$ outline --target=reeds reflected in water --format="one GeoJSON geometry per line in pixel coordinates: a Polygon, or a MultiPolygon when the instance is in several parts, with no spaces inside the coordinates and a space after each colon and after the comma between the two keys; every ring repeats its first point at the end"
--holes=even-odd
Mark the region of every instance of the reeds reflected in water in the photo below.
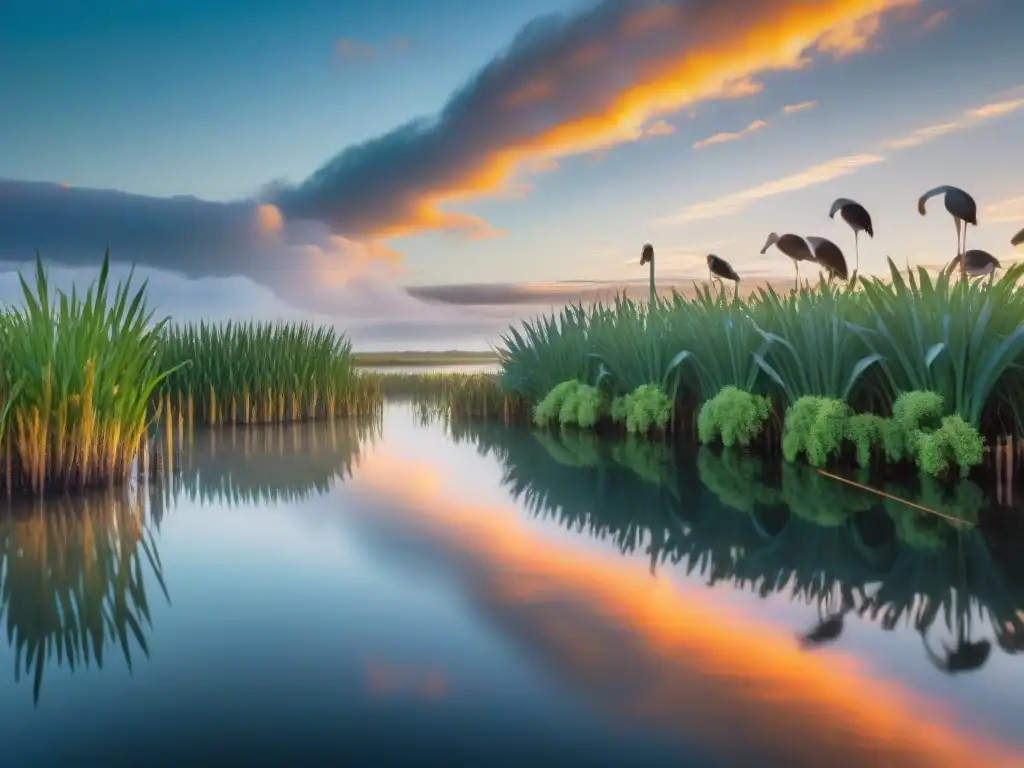
{"type": "Polygon", "coordinates": [[[657,472],[634,472],[633,462],[649,468],[651,459],[624,441],[588,441],[582,448],[563,435],[447,421],[445,427],[453,440],[473,443],[479,452],[499,459],[508,493],[535,515],[557,519],[565,527],[613,542],[624,553],[644,552],[653,571],[673,565],[713,586],[722,582],[765,598],[778,594],[814,607],[818,622],[796,634],[806,648],[840,640],[848,616],[875,623],[884,631],[913,631],[921,636],[923,651],[938,670],[951,674],[981,668],[995,646],[1012,655],[1024,650],[1024,576],[1012,566],[1024,549],[1024,541],[993,547],[985,527],[986,499],[978,486],[964,481],[951,488],[924,477],[910,484],[868,490],[827,477],[807,466],[779,464],[757,458],[704,450],[676,452],[667,444],[654,462],[657,472]]]}
{"type": "Polygon", "coordinates": [[[147,513],[143,489],[113,489],[76,498],[64,497],[18,506],[8,503],[0,512],[0,618],[14,655],[14,680],[32,679],[33,700],[38,703],[47,665],[67,665],[72,671],[95,664],[100,669],[109,659],[111,649],[117,649],[131,671],[134,654],[148,655],[147,631],[151,628],[150,588],[154,581],[165,599],[169,599],[153,531],[154,519],[147,513]]]}

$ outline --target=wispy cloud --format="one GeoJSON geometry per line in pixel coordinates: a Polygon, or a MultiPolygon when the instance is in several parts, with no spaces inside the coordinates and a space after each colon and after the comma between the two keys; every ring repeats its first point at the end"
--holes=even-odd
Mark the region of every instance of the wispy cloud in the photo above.
{"type": "Polygon", "coordinates": [[[940,137],[972,128],[997,118],[1011,114],[1024,108],[1024,97],[998,100],[963,112],[956,118],[920,128],[908,134],[888,141],[883,144],[884,148],[894,150],[917,147],[940,137]]]}
{"type": "Polygon", "coordinates": [[[863,167],[883,162],[885,158],[874,153],[836,158],[808,168],[796,173],[709,201],[688,206],[677,214],[656,219],[656,223],[665,224],[681,223],[736,214],[755,201],[799,190],[851,174],[863,167]]]}
{"type": "Polygon", "coordinates": [[[761,120],[754,120],[747,126],[740,131],[730,132],[720,132],[696,142],[691,146],[695,151],[712,145],[737,141],[768,126],[768,122],[761,120]]]}
{"type": "Polygon", "coordinates": [[[787,115],[801,112],[809,110],[815,107],[819,103],[815,100],[809,100],[785,106],[781,109],[782,113],[787,115]]]}
{"type": "Polygon", "coordinates": [[[654,137],[670,135],[675,133],[675,127],[664,120],[657,120],[646,128],[644,132],[646,136],[654,137]]]}
{"type": "Polygon", "coordinates": [[[993,223],[1020,223],[1024,224],[1024,196],[1020,196],[1011,198],[986,206],[983,210],[982,216],[985,221],[993,223]]]}
{"type": "MultiPolygon", "coordinates": [[[[880,163],[888,158],[880,151],[836,158],[809,167],[802,171],[712,200],[687,206],[678,213],[655,219],[655,223],[674,224],[737,214],[754,201],[796,191],[853,173],[863,167],[880,163]]],[[[957,118],[940,123],[923,127],[903,136],[882,143],[882,150],[896,151],[917,147],[942,136],[969,129],[1024,109],[1024,97],[1004,96],[987,104],[966,110],[957,118]]]]}
{"type": "Polygon", "coordinates": [[[881,14],[873,14],[868,16],[849,20],[833,27],[822,36],[818,44],[819,49],[832,54],[838,58],[845,58],[851,55],[867,50],[872,41],[881,29],[882,19],[881,14]]]}

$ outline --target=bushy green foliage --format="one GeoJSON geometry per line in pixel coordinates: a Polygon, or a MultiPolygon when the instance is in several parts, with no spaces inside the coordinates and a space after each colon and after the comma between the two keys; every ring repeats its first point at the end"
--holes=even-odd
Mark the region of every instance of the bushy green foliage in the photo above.
{"type": "Polygon", "coordinates": [[[624,398],[624,406],[626,413],[626,424],[627,432],[631,434],[643,434],[649,432],[652,428],[663,429],[667,426],[672,410],[672,401],[661,387],[651,384],[645,384],[638,387],[624,398]]]}
{"type": "Polygon", "coordinates": [[[553,387],[547,394],[534,408],[534,423],[538,426],[542,427],[551,425],[555,420],[560,418],[562,406],[583,384],[577,379],[571,379],[562,382],[553,387]]]}
{"type": "Polygon", "coordinates": [[[861,468],[869,467],[873,451],[881,449],[884,445],[884,440],[889,421],[872,413],[854,414],[848,418],[845,427],[845,438],[854,445],[857,463],[861,468]]]}
{"type": "Polygon", "coordinates": [[[787,409],[782,440],[783,456],[787,462],[794,462],[801,453],[805,454],[809,463],[815,467],[823,467],[830,457],[839,453],[845,436],[847,422],[851,414],[850,407],[840,399],[814,396],[803,396],[787,409]]]}
{"type": "Polygon", "coordinates": [[[597,388],[584,384],[580,384],[567,395],[561,405],[558,416],[559,422],[562,426],[578,426],[584,428],[593,428],[606,410],[606,400],[604,396],[597,388]]]}
{"type": "Polygon", "coordinates": [[[969,475],[971,468],[982,463],[983,449],[982,438],[976,429],[969,425],[958,414],[943,417],[940,428],[920,435],[917,442],[917,463],[922,471],[936,477],[945,475],[951,463],[959,467],[960,477],[965,478],[969,475]]]}
{"type": "Polygon", "coordinates": [[[730,385],[725,387],[714,397],[703,404],[698,415],[698,435],[701,442],[706,445],[720,438],[725,448],[730,448],[737,444],[744,447],[761,434],[771,411],[771,401],[766,397],[752,394],[730,385]]]}
{"type": "Polygon", "coordinates": [[[898,397],[893,408],[893,415],[885,429],[883,440],[887,457],[893,461],[914,460],[922,472],[937,477],[946,474],[952,464],[957,466],[962,477],[966,477],[972,468],[982,462],[983,443],[980,433],[957,414],[944,415],[945,399],[936,392],[905,392],[898,397]]]}

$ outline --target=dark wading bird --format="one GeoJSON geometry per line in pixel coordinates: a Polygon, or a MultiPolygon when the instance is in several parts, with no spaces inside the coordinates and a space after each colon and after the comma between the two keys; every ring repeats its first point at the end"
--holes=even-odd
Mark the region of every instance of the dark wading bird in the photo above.
{"type": "Polygon", "coordinates": [[[734,292],[738,292],[739,276],[727,261],[713,254],[708,254],[706,258],[707,264],[712,281],[718,280],[720,289],[724,291],[723,279],[732,280],[735,284],[734,292]]]}
{"type": "Polygon", "coordinates": [[[654,250],[652,245],[648,243],[643,246],[640,262],[641,266],[649,263],[650,301],[652,308],[656,300],[655,279],[654,250]]]}
{"type": "Polygon", "coordinates": [[[828,614],[823,614],[819,604],[819,621],[808,631],[799,635],[800,646],[807,649],[817,647],[834,641],[843,633],[845,616],[856,607],[852,590],[843,589],[841,609],[828,614]]]}
{"type": "MultiPolygon", "coordinates": [[[[954,219],[957,235],[957,256],[966,251],[966,233],[968,224],[977,226],[977,206],[973,197],[963,190],[953,186],[943,185],[930,190],[922,195],[918,201],[918,211],[923,217],[926,213],[925,205],[927,200],[940,194],[944,196],[944,204],[946,209],[954,219]],[[961,247],[961,227],[963,227],[963,243],[961,247]]],[[[964,275],[963,266],[961,262],[961,275],[964,275]]]]}
{"type": "Polygon", "coordinates": [[[1000,262],[992,255],[984,250],[972,249],[957,257],[950,263],[949,267],[959,267],[962,275],[970,277],[980,277],[988,275],[991,282],[994,278],[995,270],[1001,268],[1000,262]]]}
{"type": "Polygon", "coordinates": [[[829,274],[829,283],[835,276],[843,280],[848,280],[849,275],[845,258],[840,248],[833,242],[825,238],[812,236],[807,236],[806,241],[812,250],[815,260],[820,266],[824,267],[829,274]]]}
{"type": "Polygon", "coordinates": [[[1011,245],[1016,246],[1024,244],[1024,229],[1022,229],[1014,235],[1011,239],[1011,245]]]}
{"type": "Polygon", "coordinates": [[[773,245],[793,261],[796,270],[795,289],[799,291],[799,261],[815,262],[816,258],[810,246],[804,238],[794,234],[785,234],[781,236],[773,232],[768,235],[765,243],[760,252],[762,255],[773,245]]]}
{"type": "Polygon", "coordinates": [[[833,218],[838,211],[842,219],[853,229],[855,236],[855,272],[859,270],[859,232],[863,231],[873,239],[873,224],[869,213],[863,206],[852,200],[845,198],[838,198],[833,203],[829,213],[829,218],[833,218]]]}

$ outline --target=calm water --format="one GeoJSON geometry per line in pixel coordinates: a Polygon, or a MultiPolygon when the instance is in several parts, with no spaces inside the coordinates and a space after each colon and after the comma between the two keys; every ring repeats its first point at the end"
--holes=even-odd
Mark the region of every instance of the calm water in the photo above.
{"type": "MultiPolygon", "coordinates": [[[[395,405],[380,423],[200,431],[184,446],[173,482],[30,509],[12,509],[0,521],[0,605],[7,643],[0,643],[0,728],[4,766],[304,765],[834,765],[967,766],[1024,765],[1024,634],[1024,559],[1017,548],[988,546],[984,535],[879,507],[870,495],[789,470],[775,486],[770,469],[713,455],[681,458],[660,447],[537,438],[525,432],[478,427],[450,433],[395,405]]],[[[965,515],[980,503],[969,487],[955,502],[965,515]]],[[[1012,525],[995,521],[1007,541],[1012,525]]]]}
{"type": "Polygon", "coordinates": [[[446,374],[465,373],[469,374],[488,373],[497,373],[499,369],[498,363],[460,363],[456,364],[429,366],[360,366],[360,370],[370,371],[377,373],[406,374],[433,374],[442,373],[446,374]]]}

